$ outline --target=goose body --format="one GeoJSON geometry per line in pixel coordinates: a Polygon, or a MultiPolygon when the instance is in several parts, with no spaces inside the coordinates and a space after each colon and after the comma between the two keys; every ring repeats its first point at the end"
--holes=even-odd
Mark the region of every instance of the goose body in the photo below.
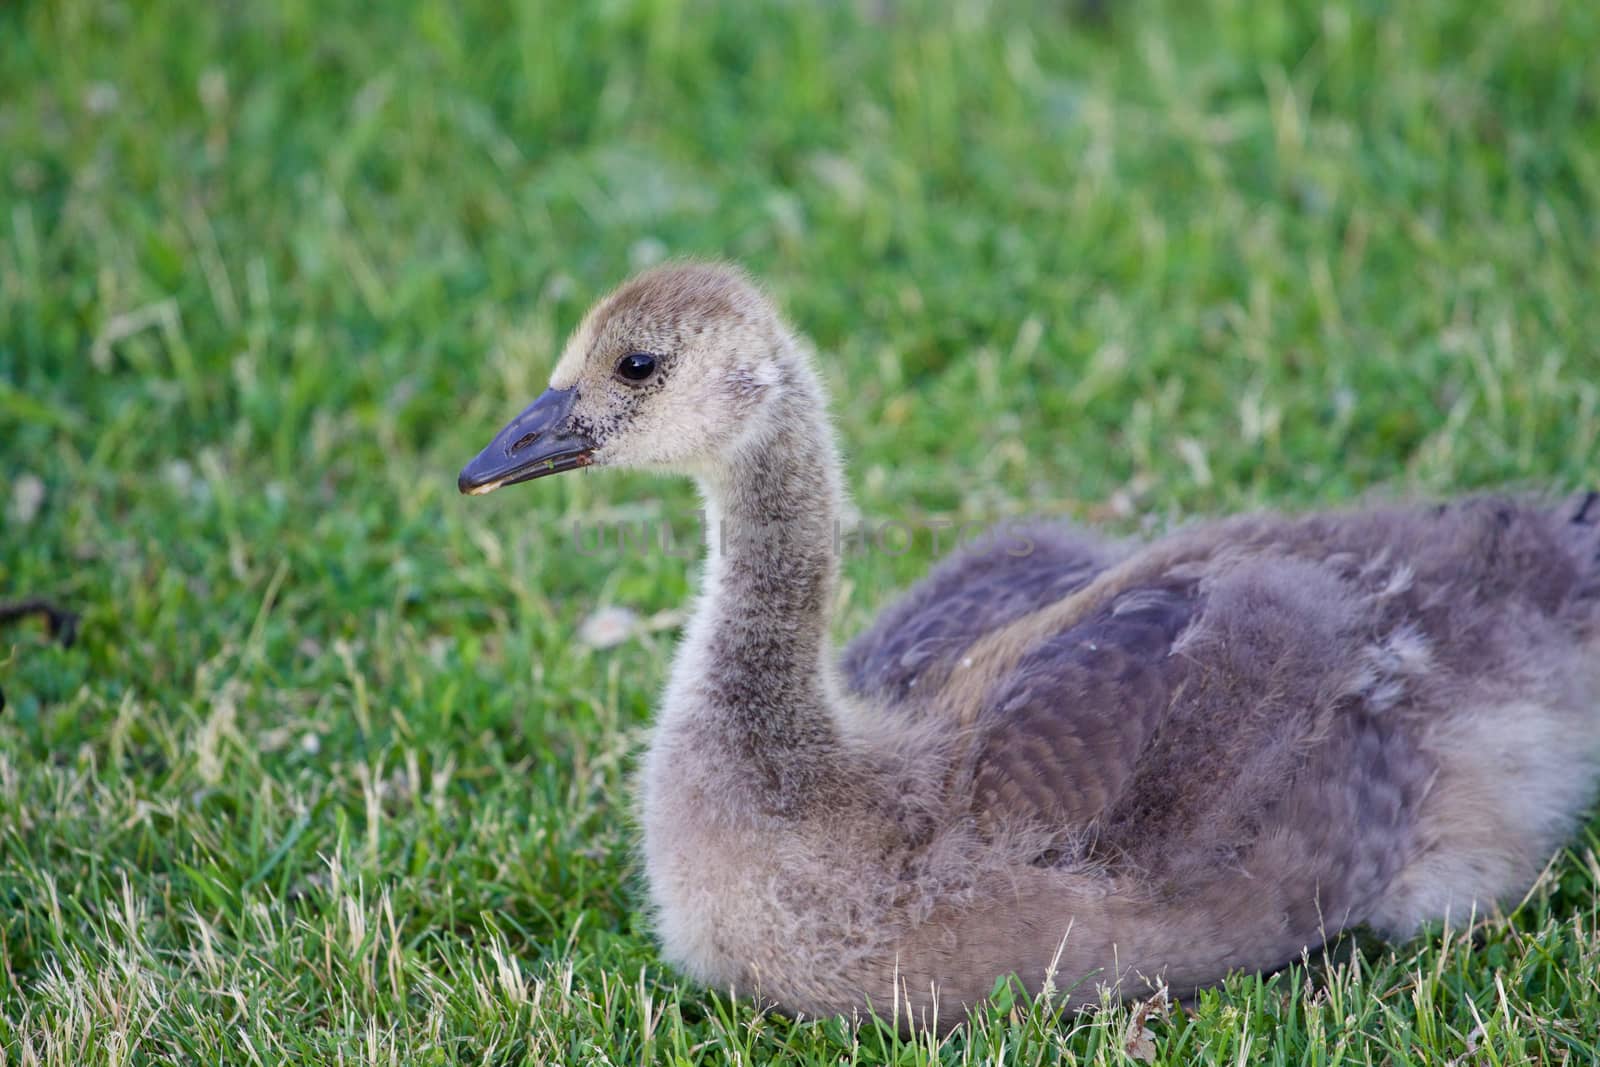
{"type": "Polygon", "coordinates": [[[763,294],[734,268],[678,263],[643,274],[598,303],[570,339],[546,392],[461,472],[461,489],[475,493],[580,465],[650,467],[697,478],[712,531],[702,590],[674,662],[639,781],[644,868],[664,956],[696,980],[813,1015],[871,1009],[911,1025],[951,1026],[1008,974],[1084,1003],[1165,983],[1181,995],[1238,971],[1274,969],[1354,924],[1403,937],[1428,920],[1466,917],[1526,891],[1592,799],[1600,769],[1600,501],[1490,498],[1304,516],[1255,515],[1198,525],[1149,544],[1108,543],[1056,524],[1002,529],[947,558],[839,654],[827,635],[837,576],[833,534],[843,498],[841,467],[812,358],[763,294]]]}

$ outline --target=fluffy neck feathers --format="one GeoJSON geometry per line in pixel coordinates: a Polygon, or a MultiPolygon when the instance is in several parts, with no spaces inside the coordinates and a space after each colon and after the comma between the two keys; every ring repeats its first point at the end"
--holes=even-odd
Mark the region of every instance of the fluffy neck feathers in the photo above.
{"type": "Polygon", "coordinates": [[[832,711],[837,690],[827,629],[837,576],[836,523],[841,498],[839,461],[827,420],[822,388],[809,367],[799,362],[784,374],[761,427],[721,466],[700,476],[711,539],[703,593],[678,657],[663,714],[663,729],[702,728],[730,760],[729,775],[752,774],[759,801],[776,809],[793,809],[827,777],[838,737],[832,711]]]}

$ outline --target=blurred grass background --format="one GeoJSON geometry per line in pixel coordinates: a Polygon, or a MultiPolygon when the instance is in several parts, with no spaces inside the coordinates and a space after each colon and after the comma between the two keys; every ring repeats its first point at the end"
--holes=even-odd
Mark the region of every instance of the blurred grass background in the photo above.
{"type": "MultiPolygon", "coordinates": [[[[1403,946],[1356,945],[1268,979],[1241,978],[1195,1002],[1060,1019],[1005,997],[963,1035],[906,1044],[880,1028],[784,1019],[679,983],[654,957],[632,870],[625,780],[672,650],[670,624],[601,650],[575,640],[582,620],[611,605],[666,623],[691,590],[693,563],[660,554],[573,553],[571,521],[692,521],[691,488],[628,476],[573,477],[467,502],[455,494],[455,470],[540,387],[562,339],[591,300],[634,268],[679,253],[737,258],[759,273],[824,356],[858,505],[869,520],[1055,513],[1129,532],[1241,507],[1335,505],[1363,495],[1596,483],[1600,315],[1600,7],[1591,3],[1167,3],[605,0],[590,4],[11,2],[0,16],[0,598],[45,593],[85,613],[81,641],[63,650],[32,624],[0,633],[0,1063],[1125,1062],[1591,1063],[1600,1022],[1596,823],[1512,914],[1403,946]]],[[[905,556],[850,559],[839,630],[847,635],[929,561],[922,540],[905,556]]]]}

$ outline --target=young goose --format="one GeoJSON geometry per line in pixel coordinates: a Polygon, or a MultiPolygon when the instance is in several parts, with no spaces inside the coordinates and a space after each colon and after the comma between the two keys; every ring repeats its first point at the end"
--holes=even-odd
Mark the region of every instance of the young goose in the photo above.
{"type": "Polygon", "coordinates": [[[653,468],[697,478],[711,528],[703,591],[681,642],[640,778],[644,865],[664,955],[698,981],[810,1014],[872,1010],[943,1030],[1013,973],[1035,992],[1048,981],[1076,1004],[1138,993],[1157,980],[1184,994],[1239,970],[1274,969],[1352,924],[1403,937],[1427,920],[1466,917],[1527,890],[1593,795],[1600,761],[1600,506],[1593,494],[1565,506],[1501,499],[1295,517],[1257,515],[1197,526],[1148,545],[1110,545],[1053,525],[1006,531],[957,552],[837,657],[827,635],[836,582],[835,524],[843,497],[841,466],[813,359],[766,297],[735,268],[677,263],[635,277],[592,309],[569,341],[545,391],[460,472],[466,494],[586,466],[653,468]]]}

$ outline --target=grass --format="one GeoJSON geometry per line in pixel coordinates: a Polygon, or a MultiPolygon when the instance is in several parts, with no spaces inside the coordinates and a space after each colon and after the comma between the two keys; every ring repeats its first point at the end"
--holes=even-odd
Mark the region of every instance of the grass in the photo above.
{"type": "MultiPolygon", "coordinates": [[[[784,1018],[679,982],[653,952],[631,859],[626,780],[672,651],[670,626],[602,651],[574,640],[583,619],[613,604],[650,616],[682,605],[693,564],[660,553],[579,555],[565,532],[574,518],[690,521],[690,487],[622,476],[574,477],[468,502],[455,494],[454,472],[541,385],[560,340],[591,298],[634,266],[680,252],[738,258],[760,273],[824,354],[858,504],[868,519],[1062,513],[1126,532],[1253,506],[1331,506],[1368,493],[1445,493],[1489,485],[1593,485],[1600,446],[1600,89],[1600,7],[1590,3],[1107,4],[980,2],[472,4],[176,4],[20,0],[0,12],[0,596],[48,594],[83,612],[82,639],[62,649],[31,623],[0,634],[0,1064],[280,1063],[1123,1063],[1592,1063],[1600,1024],[1600,822],[1592,821],[1524,902],[1473,926],[1394,946],[1355,943],[1269,978],[1241,977],[1185,1006],[1144,1005],[1064,1018],[1004,994],[963,1033],[906,1043],[881,1026],[784,1018]]],[[[852,557],[838,628],[849,634],[930,558],[922,541],[908,554],[852,557]]]]}

